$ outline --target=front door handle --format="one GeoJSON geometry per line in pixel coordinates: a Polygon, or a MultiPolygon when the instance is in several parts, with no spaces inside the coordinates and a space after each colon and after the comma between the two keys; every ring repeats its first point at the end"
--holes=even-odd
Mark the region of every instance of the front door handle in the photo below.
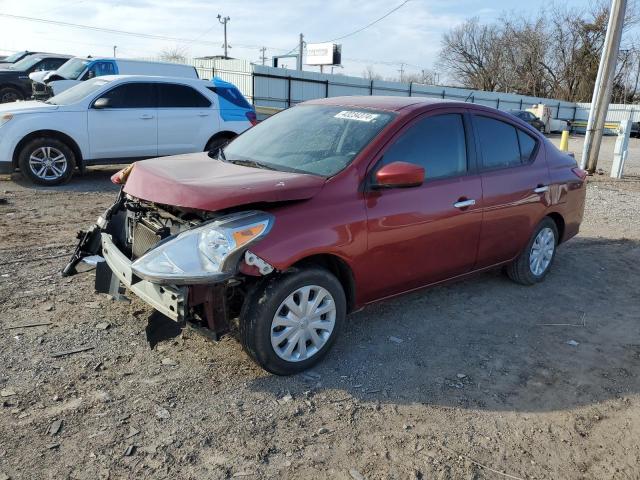
{"type": "Polygon", "coordinates": [[[476,201],[473,199],[470,199],[466,200],[461,200],[454,203],[453,206],[460,209],[466,208],[472,206],[476,205],[476,201]]]}
{"type": "Polygon", "coordinates": [[[141,116],[140,114],[140,119],[146,120],[155,118],[154,117],[154,116],[150,114],[142,114],[141,116]]]}
{"type": "Polygon", "coordinates": [[[540,185],[534,189],[534,193],[544,193],[548,191],[549,191],[549,186],[546,186],[540,185]]]}

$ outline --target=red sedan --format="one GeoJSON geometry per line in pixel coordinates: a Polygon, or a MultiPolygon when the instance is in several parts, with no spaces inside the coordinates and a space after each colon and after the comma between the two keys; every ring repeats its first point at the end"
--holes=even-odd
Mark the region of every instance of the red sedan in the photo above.
{"type": "Polygon", "coordinates": [[[123,286],[175,321],[192,322],[216,338],[236,326],[246,352],[265,369],[276,374],[293,374],[314,365],[332,346],[348,313],[373,302],[503,265],[511,280],[527,286],[542,281],[550,271],[558,245],[577,234],[583,216],[586,175],[571,156],[561,152],[525,122],[495,109],[464,103],[397,97],[341,97],[306,102],[275,115],[214,152],[141,161],[113,176],[123,187],[117,200],[84,236],[66,272],[71,274],[80,257],[98,254],[96,290],[115,294],[123,286]]]}

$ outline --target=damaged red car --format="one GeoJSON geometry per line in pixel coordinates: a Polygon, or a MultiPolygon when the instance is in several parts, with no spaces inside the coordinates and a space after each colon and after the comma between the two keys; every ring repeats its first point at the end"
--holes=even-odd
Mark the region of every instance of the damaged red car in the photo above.
{"type": "Polygon", "coordinates": [[[464,103],[400,97],[341,97],[306,102],[276,114],[214,152],[140,161],[113,176],[123,186],[115,202],[81,238],[76,253],[63,273],[71,275],[82,258],[97,255],[96,289],[114,294],[124,287],[153,307],[178,322],[190,322],[217,338],[235,327],[246,352],[262,367],[275,374],[292,374],[312,366],[326,354],[339,334],[347,314],[375,301],[496,267],[504,267],[510,279],[527,286],[542,281],[550,270],[558,245],[577,234],[583,216],[586,176],[572,157],[556,149],[543,135],[515,117],[490,108],[464,103]]]}

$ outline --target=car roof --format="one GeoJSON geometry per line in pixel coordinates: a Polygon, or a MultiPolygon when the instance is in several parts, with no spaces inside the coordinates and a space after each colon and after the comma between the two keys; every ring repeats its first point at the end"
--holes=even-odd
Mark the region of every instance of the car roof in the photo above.
{"type": "Polygon", "coordinates": [[[70,59],[74,57],[72,55],[41,52],[29,52],[29,54],[24,58],[28,57],[32,57],[36,56],[40,57],[57,58],[66,58],[70,59]]]}
{"type": "Polygon", "coordinates": [[[173,76],[153,75],[105,75],[94,78],[104,79],[110,81],[122,79],[146,81],[163,81],[183,83],[200,84],[210,83],[205,79],[173,76]]]}
{"type": "Polygon", "coordinates": [[[344,106],[375,109],[393,111],[397,112],[408,107],[414,108],[429,105],[442,105],[449,104],[458,105],[464,102],[431,98],[419,97],[383,96],[344,96],[340,97],[334,97],[312,100],[304,102],[304,104],[312,104],[344,106]]]}

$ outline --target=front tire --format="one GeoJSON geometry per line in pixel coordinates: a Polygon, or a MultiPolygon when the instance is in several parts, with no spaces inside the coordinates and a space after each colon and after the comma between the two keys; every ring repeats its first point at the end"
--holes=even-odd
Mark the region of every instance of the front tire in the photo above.
{"type": "Polygon", "coordinates": [[[55,138],[45,137],[41,137],[29,141],[21,150],[18,157],[18,161],[21,173],[34,183],[42,185],[52,186],[68,182],[72,175],[75,165],[75,156],[72,150],[63,142],[55,138]]]}
{"type": "Polygon", "coordinates": [[[543,281],[550,269],[554,259],[559,239],[558,230],[554,221],[550,217],[546,217],[538,224],[527,245],[523,251],[512,263],[507,266],[506,272],[510,279],[517,283],[524,285],[531,285],[543,281]]]}
{"type": "Polygon", "coordinates": [[[9,103],[14,102],[20,100],[24,100],[24,95],[18,89],[11,87],[0,88],[0,103],[9,103]]]}
{"type": "Polygon", "coordinates": [[[266,370],[277,375],[291,375],[309,368],[321,360],[331,347],[343,326],[346,315],[346,299],[344,290],[336,277],[324,269],[312,267],[273,277],[256,286],[245,301],[240,320],[240,338],[245,350],[253,360],[266,370]]]}

